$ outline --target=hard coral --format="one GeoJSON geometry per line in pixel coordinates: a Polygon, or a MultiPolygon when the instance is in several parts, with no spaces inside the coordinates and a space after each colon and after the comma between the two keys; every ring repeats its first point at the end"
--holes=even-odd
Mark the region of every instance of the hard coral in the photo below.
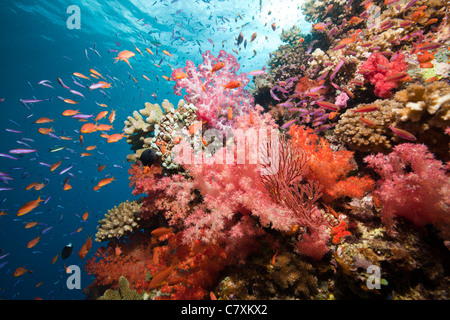
{"type": "Polygon", "coordinates": [[[404,59],[404,55],[400,53],[393,57],[390,62],[385,56],[375,51],[368,59],[367,61],[362,64],[358,72],[363,74],[365,79],[375,86],[375,90],[374,91],[375,95],[381,98],[390,98],[392,94],[391,90],[397,88],[402,78],[397,76],[403,73],[407,69],[408,65],[404,59]]]}

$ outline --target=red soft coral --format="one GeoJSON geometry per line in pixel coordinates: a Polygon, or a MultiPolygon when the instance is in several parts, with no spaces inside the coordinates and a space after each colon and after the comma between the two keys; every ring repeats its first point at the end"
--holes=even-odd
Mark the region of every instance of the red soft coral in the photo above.
{"type": "Polygon", "coordinates": [[[375,86],[375,90],[374,91],[375,95],[381,98],[390,98],[392,94],[391,90],[397,88],[403,77],[401,76],[408,66],[404,59],[405,58],[403,54],[397,54],[390,62],[385,56],[375,51],[361,66],[359,70],[359,73],[363,74],[365,79],[375,86]],[[398,75],[400,77],[394,77],[398,75]]]}
{"type": "Polygon", "coordinates": [[[445,239],[450,239],[450,216],[449,212],[450,200],[450,180],[444,164],[434,158],[425,145],[407,143],[397,145],[389,155],[380,154],[368,156],[363,160],[380,175],[381,179],[378,183],[379,187],[375,194],[382,204],[383,220],[392,233],[396,217],[405,217],[418,226],[423,226],[427,224],[432,224],[441,232],[441,236],[445,239]]]}

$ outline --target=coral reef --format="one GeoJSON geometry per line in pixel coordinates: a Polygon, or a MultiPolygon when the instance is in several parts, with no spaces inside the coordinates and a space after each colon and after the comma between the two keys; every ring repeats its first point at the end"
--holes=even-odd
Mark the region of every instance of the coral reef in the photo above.
{"type": "Polygon", "coordinates": [[[96,235],[95,241],[100,242],[114,238],[119,238],[139,228],[139,223],[142,204],[137,200],[131,202],[127,200],[112,209],[108,210],[108,214],[105,214],[105,218],[99,221],[99,226],[96,235]]]}
{"type": "Polygon", "coordinates": [[[369,104],[359,104],[356,108],[347,109],[341,116],[335,128],[334,133],[337,139],[347,147],[352,150],[357,150],[363,152],[389,152],[395,144],[399,142],[399,138],[389,129],[389,126],[396,123],[398,118],[392,109],[401,108],[401,104],[395,101],[379,99],[369,104]],[[360,113],[354,112],[360,108],[373,105],[379,108],[371,112],[360,113]]]}
{"type": "Polygon", "coordinates": [[[450,185],[450,180],[446,172],[446,168],[440,161],[436,161],[425,145],[406,143],[395,147],[392,153],[386,156],[381,154],[367,156],[365,160],[382,178],[378,181],[379,187],[375,192],[383,207],[383,220],[389,231],[394,232],[395,221],[396,217],[404,217],[410,220],[415,224],[422,227],[427,224],[431,224],[440,231],[441,236],[448,241],[450,234],[450,217],[449,213],[450,199],[449,195],[450,185]]]}
{"type": "MultiPolygon", "coordinates": [[[[138,111],[134,111],[132,116],[128,116],[127,120],[124,121],[125,126],[123,130],[128,143],[134,151],[138,150],[143,151],[142,149],[149,148],[151,143],[151,139],[150,134],[154,131],[155,127],[161,120],[164,114],[175,107],[165,98],[161,106],[147,102],[145,104],[145,108],[138,111]]],[[[126,159],[130,162],[135,162],[140,153],[136,152],[138,156],[134,154],[129,155],[126,159]]]]}
{"type": "Polygon", "coordinates": [[[150,104],[126,120],[124,132],[135,153],[127,158],[133,163],[128,172],[133,195],[143,195],[139,202],[120,204],[101,220],[96,241],[110,241],[86,262],[85,270],[96,277],[88,291],[104,299],[122,299],[126,297],[155,299],[272,299],[448,299],[450,243],[449,188],[450,105],[449,64],[450,29],[448,10],[441,1],[375,1],[309,0],[301,6],[306,20],[314,23],[311,32],[305,34],[296,26],[281,31],[282,45],[271,54],[266,68],[253,77],[254,89],[247,91],[250,80],[240,69],[237,58],[221,49],[217,57],[206,51],[199,66],[189,60],[183,68],[173,69],[169,81],[175,81],[174,93],[183,97],[176,108],[165,99],[162,106],[150,104]],[[154,150],[148,163],[139,161],[142,151],[154,150]]]}
{"type": "Polygon", "coordinates": [[[128,280],[125,277],[121,276],[118,281],[118,290],[108,289],[107,289],[103,295],[98,298],[98,300],[143,300],[145,295],[139,294],[137,292],[130,289],[128,280]]]}

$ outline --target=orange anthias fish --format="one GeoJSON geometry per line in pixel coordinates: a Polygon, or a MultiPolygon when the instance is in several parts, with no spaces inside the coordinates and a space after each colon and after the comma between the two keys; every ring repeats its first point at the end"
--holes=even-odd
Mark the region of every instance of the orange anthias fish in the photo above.
{"type": "Polygon", "coordinates": [[[154,55],[154,53],[148,48],[146,48],[146,51],[152,55],[154,55]]]}
{"type": "Polygon", "coordinates": [[[225,85],[223,85],[224,89],[224,90],[229,89],[233,89],[237,88],[241,86],[241,82],[237,81],[231,81],[225,85]]]}
{"type": "Polygon", "coordinates": [[[90,71],[91,73],[100,77],[106,80],[101,74],[94,69],[90,69],[90,71]]]}
{"type": "Polygon", "coordinates": [[[124,61],[132,68],[128,60],[129,59],[135,56],[135,53],[128,50],[123,50],[125,51],[121,51],[118,55],[119,56],[115,58],[115,62],[113,63],[117,63],[119,60],[124,61]]]}
{"type": "Polygon", "coordinates": [[[27,203],[20,208],[17,213],[17,216],[21,216],[26,214],[32,211],[33,210],[38,206],[40,202],[41,202],[45,200],[41,200],[39,195],[38,200],[33,200],[27,203]]]}
{"type": "Polygon", "coordinates": [[[162,52],[168,56],[173,57],[173,55],[166,50],[162,50],[164,51],[162,52]]]}
{"type": "Polygon", "coordinates": [[[99,181],[97,185],[100,187],[102,187],[106,185],[111,183],[113,181],[117,181],[113,178],[115,177],[110,177],[112,178],[105,178],[99,181]]]}
{"type": "Polygon", "coordinates": [[[169,233],[172,233],[172,230],[169,228],[165,227],[161,227],[156,229],[151,232],[152,236],[154,236],[159,237],[169,233]]]}
{"type": "Polygon", "coordinates": [[[94,120],[94,121],[98,121],[105,117],[106,117],[106,116],[108,113],[108,111],[103,111],[99,113],[94,120]]]}
{"type": "Polygon", "coordinates": [[[77,104],[80,102],[76,101],[75,101],[71,99],[66,99],[62,100],[66,103],[71,104],[77,104]]]}
{"type": "Polygon", "coordinates": [[[411,17],[411,21],[412,20],[416,22],[425,16],[424,12],[419,10],[419,11],[414,12],[411,17]]]}
{"type": "Polygon", "coordinates": [[[151,282],[150,283],[149,287],[153,289],[156,288],[160,287],[164,282],[171,274],[175,266],[171,266],[171,267],[165,269],[159,272],[154,275],[151,282]]]}
{"type": "Polygon", "coordinates": [[[98,168],[98,172],[99,172],[105,169],[106,167],[106,165],[101,165],[99,164],[98,168]]]}
{"type": "Polygon", "coordinates": [[[425,63],[432,61],[434,58],[434,54],[429,52],[426,52],[422,54],[417,56],[417,58],[418,62],[422,64],[425,63]]]}
{"type": "Polygon", "coordinates": [[[192,135],[196,133],[197,131],[201,129],[203,124],[207,122],[206,121],[202,122],[200,121],[196,121],[198,122],[194,122],[194,124],[192,124],[189,128],[189,134],[192,135]]]}
{"type": "Polygon", "coordinates": [[[62,161],[62,160],[58,162],[53,164],[50,168],[50,171],[54,171],[55,170],[61,165],[62,161]]]}
{"type": "Polygon", "coordinates": [[[109,118],[109,122],[112,124],[114,122],[116,114],[116,111],[114,110],[110,113],[109,118]]]}
{"type": "Polygon", "coordinates": [[[79,256],[82,261],[86,255],[90,250],[92,246],[92,241],[91,236],[89,236],[86,241],[81,248],[79,252],[79,256]]]}
{"type": "Polygon", "coordinates": [[[40,128],[38,129],[39,133],[43,134],[44,135],[48,135],[49,133],[54,132],[52,127],[50,128],[40,128]]]}
{"type": "Polygon", "coordinates": [[[38,237],[32,240],[27,244],[27,248],[31,248],[33,247],[39,242],[40,238],[39,235],[38,237]]]}
{"type": "Polygon", "coordinates": [[[44,117],[42,117],[38,119],[33,123],[40,124],[42,124],[51,122],[55,122],[53,121],[55,120],[44,117]]]}
{"type": "Polygon", "coordinates": [[[27,272],[29,272],[31,274],[34,272],[23,267],[20,267],[16,269],[13,275],[15,276],[13,277],[18,277],[26,273],[27,272]]]}
{"type": "Polygon", "coordinates": [[[228,120],[232,120],[233,116],[233,111],[231,107],[230,107],[228,111],[228,120]]]}
{"type": "Polygon", "coordinates": [[[90,80],[90,78],[80,73],[76,72],[74,72],[73,75],[77,76],[75,77],[83,78],[89,80],[90,80]]]}
{"type": "Polygon", "coordinates": [[[29,229],[27,228],[31,228],[37,225],[37,222],[30,222],[26,224],[24,228],[29,229]]]}
{"type": "Polygon", "coordinates": [[[92,123],[86,123],[81,127],[80,131],[85,134],[88,133],[92,133],[96,131],[97,131],[97,125],[92,123]]]}
{"type": "Polygon", "coordinates": [[[83,215],[82,217],[83,221],[86,221],[88,217],[88,212],[86,211],[83,215]]]}
{"type": "Polygon", "coordinates": [[[112,125],[100,124],[101,125],[97,125],[97,131],[108,131],[114,128],[113,127],[112,125]]]}
{"type": "Polygon", "coordinates": [[[57,254],[54,258],[53,256],[51,263],[54,264],[57,260],[59,255],[57,254]]]}
{"type": "Polygon", "coordinates": [[[225,63],[221,61],[219,62],[217,62],[212,68],[210,73],[212,74],[213,73],[218,71],[224,67],[225,65],[225,63]]]}
{"type": "Polygon", "coordinates": [[[121,134],[113,134],[108,137],[107,142],[108,143],[113,143],[118,141],[123,138],[125,134],[123,133],[121,134]]]}
{"type": "Polygon", "coordinates": [[[64,116],[71,116],[75,115],[79,113],[79,110],[73,110],[67,109],[69,110],[65,110],[62,114],[64,116]]]}
{"type": "Polygon", "coordinates": [[[177,72],[174,77],[177,79],[182,79],[188,77],[187,73],[181,72],[177,72]]]}

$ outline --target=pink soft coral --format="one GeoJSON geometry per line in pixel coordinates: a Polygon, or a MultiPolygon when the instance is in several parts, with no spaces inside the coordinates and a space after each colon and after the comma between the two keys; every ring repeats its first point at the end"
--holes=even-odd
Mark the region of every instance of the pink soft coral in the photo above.
{"type": "Polygon", "coordinates": [[[400,75],[407,69],[408,65],[404,59],[404,55],[400,53],[390,61],[384,56],[378,52],[374,52],[360,67],[359,72],[363,74],[365,79],[375,86],[375,90],[374,91],[375,95],[381,98],[390,98],[392,94],[391,90],[397,88],[401,78],[394,78],[393,76],[400,75]],[[393,77],[393,80],[389,80],[390,77],[393,77]]]}
{"type": "Polygon", "coordinates": [[[237,74],[240,66],[236,59],[233,55],[221,50],[218,56],[214,57],[209,50],[203,53],[203,63],[197,67],[192,61],[188,60],[184,69],[180,68],[173,70],[172,77],[176,82],[174,88],[175,94],[180,95],[184,88],[187,94],[183,98],[189,103],[193,103],[198,109],[198,115],[202,121],[207,121],[209,126],[222,130],[230,127],[228,116],[229,108],[232,108],[233,114],[238,115],[250,110],[254,102],[253,98],[244,88],[250,81],[245,73],[237,74]],[[224,89],[224,86],[231,81],[237,81],[241,83],[240,87],[233,89],[224,89]],[[211,71],[214,65],[219,62],[224,62],[224,67],[218,71],[212,73],[211,71]]]}
{"type": "Polygon", "coordinates": [[[423,226],[427,224],[432,224],[441,232],[441,236],[445,239],[450,239],[450,215],[449,211],[450,201],[450,180],[445,168],[444,164],[434,158],[425,145],[406,143],[396,146],[389,155],[380,154],[367,156],[364,161],[380,175],[379,187],[375,194],[381,202],[383,210],[383,219],[390,231],[393,231],[396,217],[405,217],[418,226],[423,226]]]}

